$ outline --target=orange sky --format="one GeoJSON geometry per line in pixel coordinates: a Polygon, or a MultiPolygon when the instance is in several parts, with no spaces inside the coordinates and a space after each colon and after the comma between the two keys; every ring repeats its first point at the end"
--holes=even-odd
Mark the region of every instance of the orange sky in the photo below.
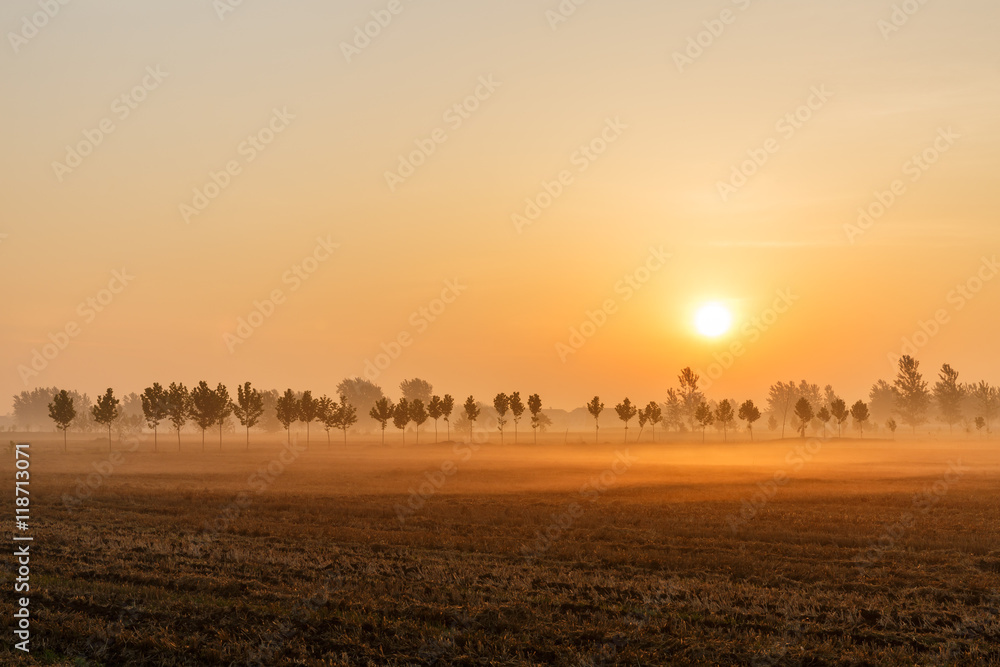
{"type": "Polygon", "coordinates": [[[998,250],[996,168],[1000,153],[1000,5],[982,0],[926,3],[910,17],[886,1],[590,2],[559,18],[559,2],[251,2],[219,15],[227,0],[160,3],[74,2],[45,17],[38,2],[10,0],[0,10],[7,45],[0,59],[4,213],[0,223],[0,268],[4,299],[0,344],[0,395],[51,384],[83,391],[139,391],[153,381],[219,381],[332,393],[340,378],[359,375],[401,336],[406,343],[376,379],[395,398],[400,379],[420,375],[455,396],[538,391],[549,406],[573,408],[595,394],[661,401],[682,366],[722,371],[708,395],[762,399],[773,380],[807,378],[853,398],[893,371],[887,358],[917,333],[917,355],[929,375],[948,360],[969,380],[1000,380],[1000,358],[994,351],[1000,285],[990,264],[998,250]],[[695,308],[714,299],[730,306],[738,323],[730,335],[709,341],[691,329],[695,308]],[[238,343],[239,322],[277,291],[281,301],[238,343]],[[770,314],[780,293],[790,305],[770,314]]]}

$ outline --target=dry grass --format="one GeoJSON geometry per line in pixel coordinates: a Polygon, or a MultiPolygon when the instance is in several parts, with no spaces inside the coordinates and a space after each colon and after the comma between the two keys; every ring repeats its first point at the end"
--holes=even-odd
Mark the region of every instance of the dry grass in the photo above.
{"type": "MultiPolygon", "coordinates": [[[[263,489],[249,478],[275,458],[280,445],[263,442],[246,454],[231,442],[226,453],[168,453],[130,452],[90,498],[75,506],[61,499],[107,455],[97,443],[72,442],[70,455],[58,453],[55,441],[34,439],[32,494],[36,531],[32,599],[35,664],[225,665],[236,664],[360,665],[839,664],[971,665],[1000,664],[1000,449],[993,443],[830,441],[796,470],[787,457],[800,442],[629,446],[634,463],[603,491],[580,488],[612,466],[617,446],[482,446],[476,451],[448,446],[390,447],[313,445],[263,489]],[[953,459],[968,469],[864,568],[854,559],[916,506],[913,498],[939,482],[953,459]],[[736,532],[730,518],[780,469],[791,478],[736,532]],[[400,522],[398,506],[447,460],[456,466],[443,485],[400,522]],[[573,519],[543,551],[536,538],[561,516],[573,519]]],[[[0,660],[15,661],[8,641],[0,660]]],[[[12,478],[9,458],[2,475],[12,478]]]]}

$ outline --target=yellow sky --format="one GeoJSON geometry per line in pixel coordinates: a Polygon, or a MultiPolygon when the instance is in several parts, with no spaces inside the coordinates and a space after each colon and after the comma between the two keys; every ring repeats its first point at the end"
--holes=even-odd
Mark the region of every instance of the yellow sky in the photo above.
{"type": "Polygon", "coordinates": [[[892,371],[887,357],[917,333],[917,354],[928,374],[948,360],[968,379],[1000,379],[1000,358],[993,350],[1000,286],[984,263],[998,252],[996,169],[1000,153],[1000,5],[982,0],[895,4],[884,1],[586,2],[568,17],[558,16],[560,2],[377,1],[276,3],[247,0],[230,12],[226,0],[153,3],[10,0],[0,10],[7,49],[0,58],[4,214],[0,220],[0,263],[4,301],[0,343],[0,394],[38,386],[139,391],[153,381],[243,382],[332,393],[341,378],[358,375],[401,335],[407,343],[376,379],[394,397],[399,380],[418,375],[456,396],[539,391],[549,406],[576,407],[596,393],[660,401],[682,366],[728,365],[708,394],[761,399],[773,380],[805,377],[854,398],[892,371]],[[731,306],[739,326],[727,337],[710,341],[692,332],[693,311],[707,300],[731,306]],[[238,342],[239,324],[278,289],[282,301],[238,342]],[[68,327],[76,333],[49,360],[31,359],[68,327]],[[786,306],[764,330],[751,319],[766,317],[784,293],[786,306]],[[858,227],[859,208],[877,214],[858,227]],[[725,350],[742,343],[730,365],[725,350]]]}

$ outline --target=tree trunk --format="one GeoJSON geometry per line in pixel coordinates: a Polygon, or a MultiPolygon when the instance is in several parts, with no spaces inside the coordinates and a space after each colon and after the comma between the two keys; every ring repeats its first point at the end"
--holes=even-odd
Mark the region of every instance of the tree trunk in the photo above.
{"type": "Polygon", "coordinates": [[[157,448],[157,430],[155,426],[154,428],[154,453],[158,451],[157,448]]]}
{"type": "Polygon", "coordinates": [[[249,426],[247,426],[246,429],[247,432],[246,437],[246,450],[249,451],[249,426]]]}
{"type": "Polygon", "coordinates": [[[64,453],[67,452],[67,431],[65,427],[64,430],[64,453]]]}
{"type": "Polygon", "coordinates": [[[113,451],[112,450],[111,437],[111,424],[109,423],[108,427],[109,447],[109,452],[113,451]]]}

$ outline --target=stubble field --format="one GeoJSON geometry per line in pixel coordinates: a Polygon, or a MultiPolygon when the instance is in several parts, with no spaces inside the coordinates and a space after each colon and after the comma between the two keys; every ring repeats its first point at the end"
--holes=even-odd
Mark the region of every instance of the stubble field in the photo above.
{"type": "MultiPolygon", "coordinates": [[[[20,434],[31,446],[31,655],[27,658],[6,641],[0,655],[4,664],[156,665],[731,665],[1000,665],[1000,445],[982,440],[776,440],[763,443],[562,444],[562,438],[534,446],[492,442],[377,446],[376,442],[327,443],[314,433],[310,449],[257,435],[248,453],[236,437],[201,453],[199,440],[185,440],[182,453],[164,436],[155,455],[146,440],[134,451],[122,443],[114,456],[100,440],[71,440],[67,455],[55,435],[20,434]]],[[[14,461],[10,453],[2,465],[5,506],[13,509],[14,461]]],[[[12,592],[4,596],[4,624],[12,622],[12,592]]],[[[7,557],[4,568],[14,577],[14,559],[7,557]]]]}

